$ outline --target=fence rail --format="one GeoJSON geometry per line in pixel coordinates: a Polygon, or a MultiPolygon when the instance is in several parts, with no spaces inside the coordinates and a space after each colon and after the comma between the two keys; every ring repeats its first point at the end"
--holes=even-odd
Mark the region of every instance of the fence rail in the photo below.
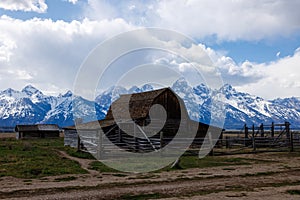
{"type": "MultiPolygon", "coordinates": [[[[81,134],[79,138],[76,130],[65,132],[65,144],[77,148],[82,151],[88,151],[97,155],[100,159],[104,159],[106,154],[112,154],[118,151],[145,152],[160,151],[164,146],[168,145],[171,141],[176,143],[179,147],[183,145],[188,141],[193,141],[193,142],[189,149],[198,149],[204,145],[204,138],[182,138],[174,140],[174,138],[164,136],[162,132],[154,137],[147,137],[143,130],[133,127],[131,136],[119,129],[112,129],[104,134],[102,131],[96,130],[81,130],[81,134]],[[106,137],[111,142],[103,142],[105,138],[106,137]]],[[[262,125],[256,127],[252,126],[251,131],[244,125],[244,130],[232,131],[234,130],[227,131],[223,131],[221,137],[218,139],[211,139],[207,143],[215,144],[214,149],[219,151],[223,151],[231,150],[235,152],[247,150],[250,151],[266,150],[291,151],[300,150],[300,131],[291,131],[289,127],[290,124],[287,122],[282,124],[262,125]]],[[[176,151],[176,147],[171,147],[176,151]]]]}

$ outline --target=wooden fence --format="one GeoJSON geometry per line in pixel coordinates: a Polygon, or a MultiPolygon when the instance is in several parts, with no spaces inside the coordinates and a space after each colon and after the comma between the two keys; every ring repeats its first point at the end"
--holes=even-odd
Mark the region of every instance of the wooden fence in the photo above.
{"type": "Polygon", "coordinates": [[[252,125],[249,129],[247,125],[244,125],[243,129],[239,130],[228,130],[223,131],[223,138],[218,142],[223,146],[230,149],[247,148],[252,148],[253,151],[262,150],[286,150],[293,151],[296,149],[300,149],[300,131],[291,131],[289,122],[284,122],[286,123],[278,124],[272,123],[271,125],[267,125],[261,124],[257,126],[252,125]]]}
{"type": "MultiPolygon", "coordinates": [[[[135,124],[130,124],[133,135],[127,135],[123,130],[113,128],[104,134],[103,132],[96,129],[94,130],[89,129],[85,130],[80,130],[80,138],[78,135],[76,130],[65,130],[65,145],[77,148],[78,150],[87,151],[98,156],[96,158],[105,159],[106,155],[111,155],[116,153],[116,145],[119,152],[120,150],[134,152],[142,152],[144,153],[154,151],[158,151],[171,142],[173,138],[164,136],[162,132],[154,137],[148,137],[142,129],[139,129],[135,124]],[[111,143],[103,142],[105,136],[108,138],[111,143]],[[109,131],[115,131],[112,135],[109,131]]],[[[282,124],[276,124],[272,123],[270,126],[264,125],[256,126],[258,127],[252,126],[250,130],[245,124],[243,129],[238,131],[234,130],[227,131],[225,130],[221,133],[222,137],[216,140],[208,142],[215,144],[214,150],[219,151],[225,151],[232,150],[232,152],[245,151],[245,150],[252,151],[291,151],[300,150],[300,132],[290,130],[290,124],[286,122],[282,124]]],[[[176,139],[176,143],[179,146],[189,141],[194,140],[190,148],[196,150],[203,145],[204,138],[182,138],[176,139]]]]}

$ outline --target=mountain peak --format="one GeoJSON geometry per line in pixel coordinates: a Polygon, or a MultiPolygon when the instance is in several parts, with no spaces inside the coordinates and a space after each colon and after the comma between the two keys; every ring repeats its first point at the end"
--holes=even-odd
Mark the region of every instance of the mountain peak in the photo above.
{"type": "Polygon", "coordinates": [[[37,93],[42,93],[40,91],[31,85],[28,85],[22,89],[22,93],[23,92],[30,96],[37,93]]]}
{"type": "Polygon", "coordinates": [[[202,96],[202,97],[207,96],[209,95],[210,91],[210,90],[205,84],[201,83],[201,84],[193,88],[195,94],[202,96]]]}
{"type": "Polygon", "coordinates": [[[180,77],[176,82],[175,81],[172,87],[173,88],[181,87],[184,88],[188,87],[188,84],[185,78],[184,77],[180,77]]]}
{"type": "Polygon", "coordinates": [[[1,92],[1,94],[6,94],[4,95],[12,96],[17,93],[19,92],[11,88],[9,88],[1,92]]]}
{"type": "Polygon", "coordinates": [[[233,96],[235,96],[237,92],[236,91],[230,84],[224,84],[219,90],[220,93],[224,94],[227,99],[229,99],[233,96]]]}
{"type": "Polygon", "coordinates": [[[234,88],[229,84],[228,83],[224,84],[221,88],[221,89],[229,91],[234,90],[234,88]]]}
{"type": "Polygon", "coordinates": [[[132,94],[133,93],[137,93],[141,92],[140,88],[136,87],[138,86],[133,86],[129,89],[128,93],[132,94]]]}
{"type": "Polygon", "coordinates": [[[62,95],[62,97],[71,97],[73,95],[72,91],[68,90],[65,94],[62,95]]]}
{"type": "Polygon", "coordinates": [[[146,84],[144,85],[143,85],[141,89],[143,92],[150,91],[154,89],[153,86],[149,85],[151,84],[146,84]]]}

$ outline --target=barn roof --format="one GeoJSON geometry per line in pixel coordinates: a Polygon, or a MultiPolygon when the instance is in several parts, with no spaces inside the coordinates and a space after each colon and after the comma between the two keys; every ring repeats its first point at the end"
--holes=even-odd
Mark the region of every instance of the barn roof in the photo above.
{"type": "MultiPolygon", "coordinates": [[[[171,91],[174,95],[178,96],[169,88],[161,88],[163,89],[154,90],[146,92],[137,93],[120,95],[120,96],[117,100],[113,102],[108,111],[106,117],[102,120],[94,121],[76,125],[76,126],[65,127],[64,129],[82,129],[80,130],[89,129],[99,129],[99,127],[106,127],[111,126],[116,124],[115,118],[112,113],[112,106],[114,109],[114,114],[121,114],[122,116],[120,119],[124,122],[134,119],[139,119],[146,118],[153,103],[156,98],[163,93],[167,91],[171,91]],[[122,113],[128,112],[128,102],[130,109],[130,116],[125,117],[122,113]]],[[[177,99],[181,100],[180,98],[177,99]]]]}
{"type": "Polygon", "coordinates": [[[58,125],[54,124],[38,124],[36,125],[16,125],[15,129],[17,132],[24,131],[22,132],[29,131],[59,131],[59,129],[58,125]]]}
{"type": "MultiPolygon", "coordinates": [[[[170,91],[175,94],[170,88],[162,88],[164,89],[160,89],[146,92],[131,94],[120,95],[119,99],[118,99],[112,103],[107,114],[105,118],[105,120],[112,120],[114,119],[112,111],[112,106],[114,110],[114,113],[120,114],[128,112],[128,110],[130,110],[130,115],[132,116],[128,116],[126,117],[131,117],[133,119],[138,119],[147,117],[148,114],[150,109],[153,104],[153,101],[161,94],[166,91],[170,91]],[[129,102],[129,107],[130,109],[128,109],[128,104],[129,102]]],[[[126,120],[123,116],[122,119],[126,120]]]]}

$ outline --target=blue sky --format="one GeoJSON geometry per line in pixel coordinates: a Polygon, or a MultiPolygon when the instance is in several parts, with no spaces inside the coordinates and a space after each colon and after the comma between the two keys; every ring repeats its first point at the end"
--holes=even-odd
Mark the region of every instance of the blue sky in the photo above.
{"type": "Polygon", "coordinates": [[[299,43],[300,39],[298,35],[297,37],[287,38],[279,38],[274,41],[233,41],[235,42],[230,41],[226,41],[219,44],[213,44],[210,46],[214,49],[227,52],[227,55],[231,57],[238,63],[244,62],[246,60],[257,63],[270,62],[275,60],[281,57],[285,57],[293,54],[295,50],[299,47],[299,43]],[[278,51],[280,53],[278,56],[278,51]]]}
{"type": "Polygon", "coordinates": [[[44,93],[53,94],[62,93],[72,88],[75,78],[80,66],[90,51],[100,43],[111,37],[124,32],[145,27],[151,27],[164,28],[177,31],[193,39],[211,58],[214,64],[220,72],[224,82],[231,84],[240,91],[247,92],[269,99],[280,97],[300,96],[300,2],[296,0],[255,0],[251,1],[243,0],[222,1],[212,0],[197,1],[193,0],[177,0],[171,1],[163,0],[141,1],[133,0],[129,1],[89,0],[0,0],[0,91],[9,87],[20,89],[29,83],[41,89],[44,93]]]}

